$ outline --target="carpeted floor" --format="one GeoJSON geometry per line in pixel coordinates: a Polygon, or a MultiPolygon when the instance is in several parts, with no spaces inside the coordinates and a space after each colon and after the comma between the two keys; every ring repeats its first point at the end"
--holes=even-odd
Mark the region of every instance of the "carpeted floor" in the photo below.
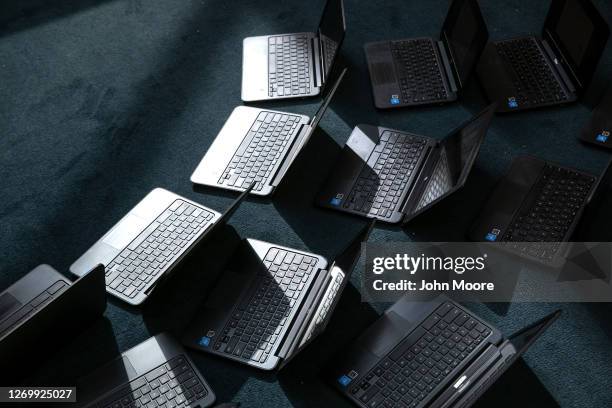
{"type": "MultiPolygon", "coordinates": [[[[204,0],[22,0],[2,2],[0,13],[0,288],[5,288],[36,265],[46,262],[63,271],[153,187],[163,187],[221,211],[231,202],[233,195],[211,190],[194,191],[188,178],[233,108],[240,104],[242,38],[246,36],[315,30],[324,1],[204,0]]],[[[111,299],[104,318],[69,343],[41,367],[35,378],[46,380],[78,377],[160,330],[180,331],[208,288],[206,279],[214,273],[217,256],[232,238],[251,237],[313,251],[332,258],[364,221],[313,207],[313,197],[354,125],[361,123],[377,124],[439,137],[487,104],[476,81],[472,81],[458,104],[378,113],[373,106],[362,47],[366,41],[438,34],[447,8],[447,0],[346,0],[348,32],[342,54],[350,72],[316,134],[272,200],[249,199],[231,220],[231,226],[212,248],[201,248],[143,310],[129,309],[111,299]]],[[[481,401],[478,406],[612,407],[612,307],[608,304],[541,304],[473,305],[469,307],[508,333],[560,306],[566,313],[525,356],[481,401]]],[[[495,118],[466,189],[404,228],[380,226],[373,234],[372,241],[461,240],[493,186],[515,155],[531,154],[597,173],[602,169],[610,154],[578,143],[577,136],[612,70],[612,48],[608,46],[595,80],[583,102],[571,106],[495,118]]],[[[199,353],[191,354],[221,401],[240,401],[245,407],[292,407],[351,406],[319,377],[325,361],[373,321],[385,305],[361,304],[357,285],[348,288],[327,332],[280,374],[263,373],[199,353]]],[[[493,39],[540,31],[549,2],[481,0],[481,6],[493,39]]],[[[320,102],[316,99],[262,105],[312,115],[320,102]]],[[[612,22],[612,3],[596,0],[598,8],[612,22]]]]}

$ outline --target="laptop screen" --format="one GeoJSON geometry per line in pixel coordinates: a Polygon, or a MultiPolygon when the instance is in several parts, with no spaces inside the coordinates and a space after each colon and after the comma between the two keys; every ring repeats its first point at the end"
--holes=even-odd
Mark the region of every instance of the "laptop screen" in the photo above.
{"type": "Polygon", "coordinates": [[[488,40],[488,31],[480,10],[476,0],[454,0],[451,4],[447,17],[442,28],[441,39],[445,44],[450,54],[451,64],[454,68],[459,81],[462,86],[467,80],[488,40]]]}
{"type": "Polygon", "coordinates": [[[343,4],[343,0],[328,0],[324,9],[318,29],[318,33],[320,38],[322,49],[322,56],[324,63],[324,71],[323,75],[324,79],[328,75],[344,37],[346,29],[345,22],[343,4]]]}
{"type": "Polygon", "coordinates": [[[494,113],[495,105],[491,105],[465,125],[449,135],[441,142],[439,158],[423,192],[415,208],[415,213],[425,209],[455,190],[461,187],[466,181],[494,113]]]}
{"type": "Polygon", "coordinates": [[[557,47],[569,69],[581,87],[585,87],[590,80],[605,46],[609,33],[608,26],[595,7],[589,0],[553,0],[544,27],[544,37],[551,42],[553,47],[557,47]]]}

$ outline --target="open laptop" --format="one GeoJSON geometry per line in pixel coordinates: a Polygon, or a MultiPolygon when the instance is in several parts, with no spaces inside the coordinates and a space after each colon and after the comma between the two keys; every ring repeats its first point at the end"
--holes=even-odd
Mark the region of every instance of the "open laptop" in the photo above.
{"type": "Polygon", "coordinates": [[[494,113],[495,106],[491,105],[441,140],[376,126],[362,125],[355,127],[326,183],[318,194],[317,203],[321,206],[393,223],[406,222],[462,187],[465,183],[481,146],[494,113]]]}
{"type": "Polygon", "coordinates": [[[541,37],[529,36],[494,42],[487,45],[477,67],[478,76],[490,101],[498,102],[498,112],[508,112],[569,103],[577,100],[591,80],[604,49],[609,35],[609,27],[590,0],[552,0],[541,37]]]}
{"type": "Polygon", "coordinates": [[[265,370],[281,368],[325,328],[360,256],[362,243],[366,241],[375,223],[371,221],[353,240],[330,266],[322,256],[251,239],[242,240],[213,293],[196,314],[185,333],[183,342],[186,346],[208,352],[265,370]]]}
{"type": "Polygon", "coordinates": [[[243,42],[242,100],[246,102],[272,99],[293,98],[303,98],[320,94],[327,82],[346,32],[343,0],[327,0],[317,31],[313,32],[283,34],[245,38],[243,42]]]}
{"type": "Polygon", "coordinates": [[[569,248],[568,244],[584,213],[592,210],[597,205],[605,189],[609,189],[612,178],[612,161],[609,162],[601,176],[596,176],[529,156],[521,156],[513,161],[508,172],[495,188],[469,233],[469,238],[474,241],[505,242],[503,249],[535,261],[552,266],[559,266],[563,264],[565,255],[569,248]]]}
{"type": "Polygon", "coordinates": [[[581,131],[580,139],[585,142],[594,144],[601,147],[612,149],[612,139],[611,135],[612,129],[612,87],[607,90],[599,104],[595,108],[589,121],[581,131]]]}
{"type": "Polygon", "coordinates": [[[164,189],[156,188],[151,192],[76,261],[69,267],[72,273],[81,276],[93,265],[100,264],[106,265],[106,292],[132,305],[141,305],[159,284],[162,278],[168,275],[200,240],[210,233],[212,227],[226,219],[229,214],[233,213],[247,193],[240,195],[228,209],[225,217],[213,210],[164,189]]]}
{"type": "Polygon", "coordinates": [[[411,302],[408,296],[404,296],[389,309],[354,342],[346,353],[331,365],[329,369],[330,379],[341,392],[360,407],[369,408],[385,407],[434,408],[466,408],[472,405],[543,333],[558,317],[561,312],[557,311],[530,325],[505,339],[500,331],[462,306],[442,296],[428,302],[411,302]]]}
{"type": "Polygon", "coordinates": [[[368,43],[364,47],[371,80],[375,104],[377,108],[390,108],[449,102],[455,100],[471,74],[488,40],[488,30],[476,0],[453,0],[443,25],[439,41],[432,38],[419,38],[368,43]]]}
{"type": "Polygon", "coordinates": [[[271,194],[279,184],[294,160],[313,134],[331,101],[346,72],[345,68],[340,74],[312,119],[302,115],[243,106],[235,108],[211,146],[191,176],[191,181],[196,184],[238,191],[242,191],[254,182],[253,194],[265,196],[271,194]]]}
{"type": "Polygon", "coordinates": [[[95,266],[73,282],[48,265],[39,265],[0,294],[0,352],[3,370],[0,379],[6,385],[16,385],[19,378],[26,375],[47,356],[53,354],[58,345],[74,336],[96,318],[102,315],[106,307],[106,294],[104,288],[104,269],[102,265],[95,266]]]}
{"type": "Polygon", "coordinates": [[[168,334],[162,333],[148,339],[123,353],[115,359],[79,380],[77,386],[79,407],[198,407],[203,408],[210,407],[215,401],[214,393],[191,359],[180,344],[168,334]]]}

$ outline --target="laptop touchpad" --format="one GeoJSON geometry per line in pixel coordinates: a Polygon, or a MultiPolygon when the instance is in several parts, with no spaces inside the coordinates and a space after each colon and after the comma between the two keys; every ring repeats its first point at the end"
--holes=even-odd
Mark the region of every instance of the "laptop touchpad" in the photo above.
{"type": "Polygon", "coordinates": [[[125,218],[104,238],[103,242],[117,249],[123,249],[146,228],[149,223],[148,221],[134,215],[130,214],[125,218]]]}
{"type": "Polygon", "coordinates": [[[360,339],[361,346],[377,356],[382,358],[396,345],[402,340],[405,335],[405,322],[394,313],[385,313],[374,323],[360,339]]]}
{"type": "Polygon", "coordinates": [[[372,71],[372,76],[373,82],[377,85],[391,83],[395,83],[396,81],[393,67],[390,63],[382,62],[378,62],[376,63],[372,63],[371,67],[372,71]]]}
{"type": "Polygon", "coordinates": [[[0,322],[6,317],[13,311],[22,304],[14,297],[10,293],[6,293],[0,296],[0,322]]]}

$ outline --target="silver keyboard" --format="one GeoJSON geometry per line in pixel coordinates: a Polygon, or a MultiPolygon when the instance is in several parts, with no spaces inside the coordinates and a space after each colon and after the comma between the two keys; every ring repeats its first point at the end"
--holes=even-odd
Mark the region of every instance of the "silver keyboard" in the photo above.
{"type": "Polygon", "coordinates": [[[286,153],[290,145],[290,141],[295,133],[300,121],[300,116],[268,112],[261,112],[227,166],[217,184],[246,189],[255,181],[254,191],[261,191],[264,186],[273,175],[273,170],[286,153]]]}
{"type": "Polygon", "coordinates": [[[268,37],[268,52],[269,96],[288,96],[305,95],[309,94],[311,89],[310,80],[311,75],[310,70],[310,62],[308,40],[307,35],[287,35],[281,36],[268,37]]]}
{"type": "Polygon", "coordinates": [[[133,241],[117,256],[110,262],[106,269],[106,286],[108,292],[120,298],[134,299],[138,294],[144,292],[158,280],[174,263],[184,249],[190,246],[212,222],[213,213],[183,200],[178,199],[171,205],[133,241]]]}

